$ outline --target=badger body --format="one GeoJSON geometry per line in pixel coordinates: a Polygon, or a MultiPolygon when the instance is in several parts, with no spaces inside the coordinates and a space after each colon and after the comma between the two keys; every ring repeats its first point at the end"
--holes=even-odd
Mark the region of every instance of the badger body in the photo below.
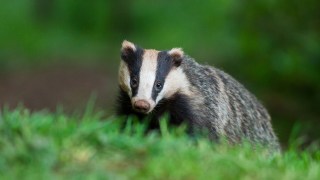
{"type": "Polygon", "coordinates": [[[121,59],[119,71],[119,84],[120,90],[117,111],[118,115],[135,115],[141,119],[148,117],[151,121],[150,128],[157,128],[159,119],[165,113],[169,113],[169,123],[176,125],[183,123],[188,124],[188,133],[193,134],[200,132],[206,132],[211,140],[219,140],[222,136],[232,143],[239,143],[245,140],[256,144],[260,144],[268,146],[274,149],[279,149],[279,145],[278,140],[272,128],[270,117],[267,111],[254,95],[249,92],[246,88],[228,74],[216,68],[199,64],[195,60],[188,56],[179,48],[174,48],[167,51],[160,51],[149,49],[143,49],[128,41],[123,41],[121,51],[121,59]]]}

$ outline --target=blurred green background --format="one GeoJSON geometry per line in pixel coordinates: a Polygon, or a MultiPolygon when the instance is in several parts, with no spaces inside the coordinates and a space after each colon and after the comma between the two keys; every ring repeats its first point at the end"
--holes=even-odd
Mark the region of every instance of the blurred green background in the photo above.
{"type": "Polygon", "coordinates": [[[129,1],[119,0],[115,1],[99,0],[1,0],[0,5],[0,106],[8,105],[13,108],[20,102],[32,110],[47,109],[54,111],[59,104],[67,110],[82,108],[93,93],[97,96],[97,107],[111,113],[117,89],[117,70],[119,59],[119,51],[122,40],[126,39],[147,48],[164,49],[180,47],[199,62],[213,65],[226,71],[240,81],[262,101],[270,111],[275,129],[284,145],[293,137],[292,133],[298,133],[305,144],[318,144],[320,137],[320,12],[320,1],[312,0],[303,1],[295,0],[212,0],[202,1],[186,0],[182,1],[172,0],[141,0],[129,1]]]}

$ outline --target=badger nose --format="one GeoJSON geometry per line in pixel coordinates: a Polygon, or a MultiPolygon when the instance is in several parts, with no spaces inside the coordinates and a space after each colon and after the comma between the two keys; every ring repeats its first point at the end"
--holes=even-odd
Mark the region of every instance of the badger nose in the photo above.
{"type": "Polygon", "coordinates": [[[134,105],[134,109],[135,109],[140,112],[145,113],[149,111],[150,109],[150,105],[147,101],[143,100],[139,100],[135,102],[134,105]]]}

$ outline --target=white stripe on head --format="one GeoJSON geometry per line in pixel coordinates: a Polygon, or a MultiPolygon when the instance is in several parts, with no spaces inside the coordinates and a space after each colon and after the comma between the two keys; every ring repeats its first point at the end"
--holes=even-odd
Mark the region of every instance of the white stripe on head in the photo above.
{"type": "Polygon", "coordinates": [[[163,89],[162,90],[158,95],[156,100],[156,104],[157,103],[164,98],[169,99],[176,93],[179,92],[187,95],[191,93],[189,88],[190,86],[189,81],[186,76],[186,75],[181,67],[177,67],[179,68],[173,68],[169,73],[166,78],[163,89]]]}
{"type": "Polygon", "coordinates": [[[157,64],[158,51],[154,50],[145,50],[142,60],[142,65],[140,71],[140,75],[138,91],[137,95],[133,98],[133,101],[140,100],[145,100],[149,102],[151,106],[151,111],[155,105],[155,103],[152,98],[152,92],[155,79],[156,78],[157,64]]]}
{"type": "Polygon", "coordinates": [[[132,97],[132,92],[130,84],[130,76],[128,67],[126,63],[122,61],[120,62],[119,75],[119,80],[118,78],[119,84],[121,89],[128,93],[129,96],[132,97]]]}

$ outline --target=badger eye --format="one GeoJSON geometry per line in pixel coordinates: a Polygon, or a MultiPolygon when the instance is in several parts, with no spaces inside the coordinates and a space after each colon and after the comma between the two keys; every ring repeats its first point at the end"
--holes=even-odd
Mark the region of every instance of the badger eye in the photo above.
{"type": "Polygon", "coordinates": [[[160,91],[159,90],[163,87],[162,86],[161,82],[157,82],[156,85],[156,90],[160,91]]]}
{"type": "Polygon", "coordinates": [[[135,88],[136,86],[137,88],[138,82],[138,81],[136,77],[135,77],[131,79],[131,86],[135,88]]]}

